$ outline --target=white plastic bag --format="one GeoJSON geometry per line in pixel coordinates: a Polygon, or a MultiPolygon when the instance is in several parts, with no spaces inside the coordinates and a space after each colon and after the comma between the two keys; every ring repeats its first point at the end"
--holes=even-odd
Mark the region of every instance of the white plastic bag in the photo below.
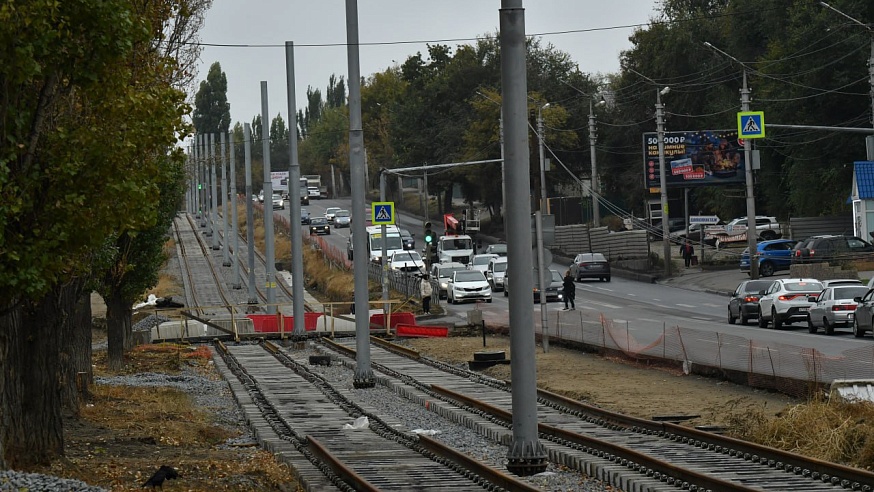
{"type": "Polygon", "coordinates": [[[349,429],[355,430],[360,429],[364,429],[369,427],[369,419],[365,416],[361,416],[356,419],[352,424],[344,424],[343,428],[344,430],[349,429]]]}

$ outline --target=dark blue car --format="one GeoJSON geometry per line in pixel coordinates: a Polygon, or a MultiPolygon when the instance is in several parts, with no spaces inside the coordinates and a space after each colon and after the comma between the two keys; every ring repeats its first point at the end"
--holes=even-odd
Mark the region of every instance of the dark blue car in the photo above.
{"type": "MultiPolygon", "coordinates": [[[[787,239],[777,239],[757,243],[758,270],[761,277],[768,277],[779,271],[789,270],[792,262],[793,248],[798,241],[787,239]]],[[[749,248],[743,251],[740,262],[740,270],[749,274],[750,270],[749,248]]]]}

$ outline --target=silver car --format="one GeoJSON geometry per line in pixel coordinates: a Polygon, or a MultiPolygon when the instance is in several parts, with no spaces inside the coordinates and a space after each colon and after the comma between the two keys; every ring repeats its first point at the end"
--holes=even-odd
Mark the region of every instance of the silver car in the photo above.
{"type": "Polygon", "coordinates": [[[807,319],[809,333],[816,333],[821,325],[827,335],[833,335],[835,326],[851,327],[853,320],[853,315],[857,307],[857,303],[854,298],[863,296],[868,292],[868,288],[862,285],[840,285],[832,287],[827,287],[816,297],[811,297],[810,301],[815,302],[809,309],[807,319]]]}
{"type": "Polygon", "coordinates": [[[347,210],[340,210],[334,213],[333,224],[334,228],[350,227],[351,221],[351,213],[347,210]]]}

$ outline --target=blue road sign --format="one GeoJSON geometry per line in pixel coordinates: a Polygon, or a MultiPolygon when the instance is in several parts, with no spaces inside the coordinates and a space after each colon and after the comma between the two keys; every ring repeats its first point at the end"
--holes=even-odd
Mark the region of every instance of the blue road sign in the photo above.
{"type": "Polygon", "coordinates": [[[372,202],[371,212],[372,222],[375,225],[391,225],[395,224],[395,211],[394,202],[372,202]]]}
{"type": "Polygon", "coordinates": [[[765,138],[765,132],[764,111],[748,111],[746,112],[737,112],[738,122],[738,133],[740,138],[747,138],[751,139],[760,138],[765,138]]]}

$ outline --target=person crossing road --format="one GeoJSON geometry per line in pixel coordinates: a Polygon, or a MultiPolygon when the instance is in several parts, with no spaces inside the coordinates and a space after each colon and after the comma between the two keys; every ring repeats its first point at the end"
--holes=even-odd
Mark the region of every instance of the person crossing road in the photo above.
{"type": "Polygon", "coordinates": [[[564,310],[568,310],[568,304],[570,304],[570,310],[575,310],[575,283],[570,271],[571,270],[567,270],[564,278],[563,279],[563,289],[564,299],[565,305],[564,310]]]}

